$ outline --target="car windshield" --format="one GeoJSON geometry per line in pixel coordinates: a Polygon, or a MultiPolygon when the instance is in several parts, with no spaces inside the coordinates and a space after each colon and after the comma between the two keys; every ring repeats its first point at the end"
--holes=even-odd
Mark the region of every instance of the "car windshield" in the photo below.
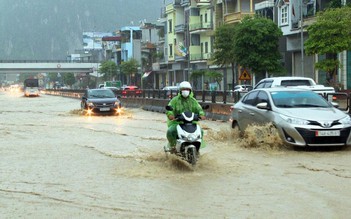
{"type": "Polygon", "coordinates": [[[317,107],[326,108],[331,107],[329,103],[322,97],[316,93],[315,93],[311,91],[274,91],[270,93],[272,94],[271,95],[275,106],[281,108],[298,108],[317,107]]]}
{"type": "Polygon", "coordinates": [[[113,92],[111,90],[107,89],[102,89],[100,90],[89,90],[88,93],[88,98],[114,98],[115,96],[113,92]]]}

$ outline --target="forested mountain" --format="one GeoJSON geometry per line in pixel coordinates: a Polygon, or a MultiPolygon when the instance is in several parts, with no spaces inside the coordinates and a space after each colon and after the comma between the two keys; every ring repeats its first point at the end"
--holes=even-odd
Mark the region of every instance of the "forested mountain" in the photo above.
{"type": "Polygon", "coordinates": [[[164,0],[0,0],[0,60],[18,59],[40,59],[44,60],[65,59],[67,53],[73,53],[75,49],[82,49],[82,32],[89,31],[112,32],[122,27],[130,24],[139,25],[139,21],[146,19],[147,22],[154,22],[161,16],[161,9],[164,5],[164,0]]]}

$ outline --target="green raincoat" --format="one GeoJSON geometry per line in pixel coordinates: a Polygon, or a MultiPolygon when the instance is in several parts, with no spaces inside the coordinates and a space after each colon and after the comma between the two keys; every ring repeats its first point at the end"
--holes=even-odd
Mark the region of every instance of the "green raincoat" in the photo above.
{"type": "MultiPolygon", "coordinates": [[[[205,114],[201,106],[198,102],[193,96],[193,94],[191,91],[190,95],[186,98],[184,98],[179,92],[177,96],[176,96],[170,101],[168,105],[173,107],[173,111],[168,111],[166,112],[167,118],[168,131],[167,132],[167,138],[169,142],[169,147],[174,147],[176,143],[177,133],[176,127],[179,123],[178,121],[170,120],[168,118],[169,114],[174,116],[183,113],[181,112],[189,111],[201,115],[199,116],[204,116],[205,114]]],[[[202,135],[203,137],[203,131],[201,128],[202,135]]],[[[203,146],[205,144],[201,144],[203,148],[203,146]]]]}

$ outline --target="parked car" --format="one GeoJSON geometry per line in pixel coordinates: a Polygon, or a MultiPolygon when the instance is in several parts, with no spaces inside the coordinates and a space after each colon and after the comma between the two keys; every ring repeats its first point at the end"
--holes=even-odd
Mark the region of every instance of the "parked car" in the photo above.
{"type": "Polygon", "coordinates": [[[142,92],[137,86],[132,85],[130,86],[124,86],[122,92],[122,96],[140,96],[142,92]]]}
{"type": "Polygon", "coordinates": [[[326,87],[323,85],[316,84],[316,82],[311,78],[305,77],[285,76],[281,76],[283,77],[278,77],[266,78],[261,80],[255,85],[254,89],[262,88],[277,87],[295,87],[307,89],[311,90],[317,93],[322,95],[326,95],[330,94],[328,97],[329,100],[332,101],[333,97],[331,94],[335,93],[335,89],[332,87],[326,87]]]}
{"type": "Polygon", "coordinates": [[[81,109],[85,111],[88,114],[119,114],[121,111],[121,103],[112,90],[108,89],[88,89],[83,96],[81,102],[81,109]]]}
{"type": "Polygon", "coordinates": [[[172,97],[177,96],[177,95],[179,91],[179,87],[177,86],[167,86],[162,89],[162,90],[166,91],[166,96],[171,99],[172,97]]]}
{"type": "Polygon", "coordinates": [[[253,86],[249,85],[236,85],[234,88],[234,92],[247,92],[252,90],[253,88],[253,86]]]}
{"type": "Polygon", "coordinates": [[[350,134],[351,126],[351,120],[350,115],[338,109],[321,96],[311,90],[295,88],[288,88],[281,87],[275,88],[256,89],[249,92],[242,97],[238,102],[233,105],[231,114],[232,128],[238,128],[242,133],[250,125],[263,125],[271,122],[277,130],[282,139],[286,144],[294,146],[347,146],[351,145],[351,138],[350,134]]]}
{"type": "Polygon", "coordinates": [[[100,87],[103,89],[109,89],[113,91],[116,96],[119,96],[117,95],[121,93],[119,91],[121,90],[119,88],[113,87],[100,87]]]}

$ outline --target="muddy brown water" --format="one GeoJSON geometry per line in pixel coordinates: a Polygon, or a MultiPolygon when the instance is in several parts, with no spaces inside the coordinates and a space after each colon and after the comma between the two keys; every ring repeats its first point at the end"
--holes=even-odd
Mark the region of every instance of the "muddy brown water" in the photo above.
{"type": "Polygon", "coordinates": [[[200,123],[204,129],[207,146],[201,152],[201,157],[196,167],[192,168],[174,156],[166,157],[162,149],[166,141],[166,123],[164,114],[145,111],[141,109],[125,109],[121,116],[83,116],[80,112],[80,102],[76,99],[42,95],[37,98],[27,98],[19,94],[0,92],[0,218],[318,218],[349,218],[351,214],[351,168],[350,149],[336,150],[307,150],[297,151],[283,145],[277,136],[267,134],[264,127],[252,127],[243,138],[229,128],[229,123],[205,120],[200,123]]]}

